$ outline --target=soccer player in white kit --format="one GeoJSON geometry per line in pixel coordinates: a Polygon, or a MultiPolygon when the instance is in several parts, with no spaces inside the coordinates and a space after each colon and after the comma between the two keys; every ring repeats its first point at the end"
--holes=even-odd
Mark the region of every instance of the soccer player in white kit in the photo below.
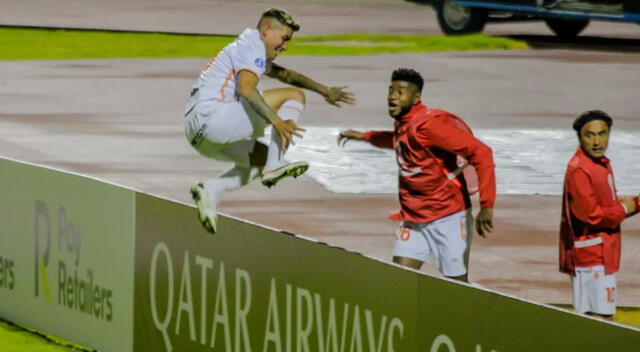
{"type": "Polygon", "coordinates": [[[218,160],[232,161],[235,165],[221,176],[192,185],[191,192],[197,206],[199,218],[205,228],[212,233],[216,232],[216,211],[218,200],[222,192],[236,189],[248,183],[254,178],[261,176],[263,185],[271,187],[285,177],[296,177],[304,173],[310,165],[303,161],[288,163],[282,157],[295,136],[299,136],[303,129],[297,126],[305,105],[305,94],[300,88],[308,89],[322,95],[328,103],[337,106],[342,102],[350,104],[356,103],[354,94],[343,89],[347,87],[328,87],[292,70],[280,66],[273,62],[279,53],[286,50],[294,32],[299,30],[300,26],[285,10],[273,8],[263,13],[256,28],[248,28],[233,42],[227,46],[205,66],[192,90],[185,111],[185,133],[190,144],[202,155],[218,160]],[[263,74],[295,87],[267,90],[261,93],[256,87],[263,74]],[[267,124],[271,124],[273,129],[269,147],[255,140],[262,136],[267,124]]]}

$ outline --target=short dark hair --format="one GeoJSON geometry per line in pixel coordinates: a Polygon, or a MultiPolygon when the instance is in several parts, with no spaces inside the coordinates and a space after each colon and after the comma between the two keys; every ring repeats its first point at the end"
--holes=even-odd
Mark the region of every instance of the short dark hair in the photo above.
{"type": "Polygon", "coordinates": [[[420,92],[422,91],[424,85],[424,81],[421,75],[416,71],[412,69],[404,68],[397,68],[392,74],[391,81],[403,81],[415,84],[420,92]]]}
{"type": "Polygon", "coordinates": [[[262,14],[261,19],[266,18],[271,18],[275,19],[282,24],[290,27],[294,32],[300,30],[300,24],[298,21],[294,20],[292,16],[285,10],[280,8],[269,8],[262,14]]]}
{"type": "Polygon", "coordinates": [[[583,126],[592,121],[599,120],[603,121],[607,124],[610,129],[613,123],[613,122],[611,117],[606,113],[600,110],[591,110],[583,113],[574,120],[573,124],[573,128],[579,135],[581,130],[583,126]]]}

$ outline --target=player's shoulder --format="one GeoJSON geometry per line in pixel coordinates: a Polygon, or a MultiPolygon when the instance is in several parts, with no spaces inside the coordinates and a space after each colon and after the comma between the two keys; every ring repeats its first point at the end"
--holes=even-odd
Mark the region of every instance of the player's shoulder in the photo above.
{"type": "Polygon", "coordinates": [[[436,126],[437,127],[448,126],[454,126],[458,127],[458,123],[462,123],[462,121],[453,114],[445,110],[439,109],[427,109],[424,113],[422,117],[419,122],[420,128],[428,128],[432,130],[437,130],[436,126]]]}
{"type": "Polygon", "coordinates": [[[568,163],[568,167],[573,168],[571,169],[576,169],[581,167],[581,161],[579,156],[577,155],[573,155],[571,159],[570,159],[568,163]]]}
{"type": "Polygon", "coordinates": [[[429,116],[438,117],[445,117],[454,116],[453,114],[448,111],[441,109],[434,108],[434,109],[427,108],[426,110],[426,114],[429,116]]]}
{"type": "Polygon", "coordinates": [[[260,37],[260,34],[258,30],[254,28],[247,28],[230,46],[229,54],[234,62],[251,62],[259,69],[263,69],[267,62],[265,46],[260,37]]]}
{"type": "Polygon", "coordinates": [[[434,109],[428,108],[423,111],[422,115],[425,121],[437,123],[451,123],[452,119],[456,118],[456,116],[448,111],[441,109],[434,109]]]}
{"type": "Polygon", "coordinates": [[[580,173],[589,174],[593,163],[590,158],[583,153],[579,148],[568,162],[568,171],[571,173],[578,172],[580,173]]]}
{"type": "Polygon", "coordinates": [[[253,49],[257,49],[264,48],[264,45],[260,37],[260,33],[258,29],[254,28],[247,28],[236,38],[235,43],[240,47],[244,47],[253,49]]]}
{"type": "Polygon", "coordinates": [[[584,164],[580,162],[580,159],[574,156],[569,162],[567,168],[567,178],[570,182],[577,179],[591,179],[591,174],[584,164]]]}

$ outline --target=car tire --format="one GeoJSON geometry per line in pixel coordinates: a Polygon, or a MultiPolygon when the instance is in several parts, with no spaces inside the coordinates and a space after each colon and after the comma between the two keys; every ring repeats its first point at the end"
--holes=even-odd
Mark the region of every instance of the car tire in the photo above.
{"type": "Polygon", "coordinates": [[[482,32],[487,19],[487,11],[483,9],[477,8],[463,7],[455,4],[453,0],[437,0],[436,7],[438,22],[440,27],[443,32],[448,35],[458,35],[482,32]]]}
{"type": "Polygon", "coordinates": [[[574,38],[579,34],[586,28],[589,23],[589,20],[578,20],[559,18],[546,18],[545,21],[547,25],[558,37],[563,38],[574,38]]]}

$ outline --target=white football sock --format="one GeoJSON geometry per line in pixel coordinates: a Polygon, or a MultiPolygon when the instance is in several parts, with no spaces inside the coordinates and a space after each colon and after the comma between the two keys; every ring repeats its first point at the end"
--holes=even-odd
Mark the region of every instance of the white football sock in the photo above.
{"type": "MultiPolygon", "coordinates": [[[[274,170],[286,164],[284,160],[284,155],[286,151],[281,149],[281,137],[273,128],[271,134],[271,139],[268,150],[268,154],[266,164],[264,170],[274,170]]],[[[281,106],[278,112],[279,117],[284,120],[293,120],[297,125],[301,114],[304,109],[304,105],[300,102],[296,100],[286,100],[281,106]]]]}
{"type": "Polygon", "coordinates": [[[236,165],[218,178],[209,180],[204,183],[208,195],[214,198],[215,202],[218,203],[220,196],[223,192],[237,189],[247,184],[258,175],[260,170],[255,167],[247,168],[236,165]]]}

